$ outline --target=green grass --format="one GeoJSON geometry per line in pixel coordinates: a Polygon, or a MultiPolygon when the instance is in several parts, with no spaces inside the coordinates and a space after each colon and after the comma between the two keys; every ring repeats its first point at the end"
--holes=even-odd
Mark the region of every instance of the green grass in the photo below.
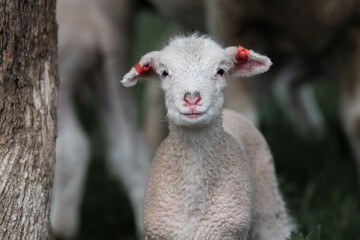
{"type": "Polygon", "coordinates": [[[304,235],[304,234],[297,232],[293,232],[290,237],[289,240],[321,240],[321,233],[320,226],[316,231],[312,232],[305,236],[304,235]]]}

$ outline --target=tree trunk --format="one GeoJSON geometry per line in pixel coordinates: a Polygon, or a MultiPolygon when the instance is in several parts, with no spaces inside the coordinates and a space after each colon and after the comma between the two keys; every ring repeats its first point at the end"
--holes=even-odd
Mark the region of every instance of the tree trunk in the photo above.
{"type": "Polygon", "coordinates": [[[56,67],[57,55],[57,26],[55,20],[55,0],[24,0],[18,1],[0,0],[0,239],[50,239],[49,217],[55,158],[56,115],[58,80],[56,67]]]}

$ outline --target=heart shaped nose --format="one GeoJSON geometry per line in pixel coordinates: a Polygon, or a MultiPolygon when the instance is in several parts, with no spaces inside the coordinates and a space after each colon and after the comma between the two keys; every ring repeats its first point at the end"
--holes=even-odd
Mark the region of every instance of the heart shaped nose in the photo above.
{"type": "Polygon", "coordinates": [[[192,94],[191,94],[188,92],[185,94],[184,99],[186,105],[197,105],[200,100],[201,100],[200,93],[197,91],[196,91],[192,94]]]}

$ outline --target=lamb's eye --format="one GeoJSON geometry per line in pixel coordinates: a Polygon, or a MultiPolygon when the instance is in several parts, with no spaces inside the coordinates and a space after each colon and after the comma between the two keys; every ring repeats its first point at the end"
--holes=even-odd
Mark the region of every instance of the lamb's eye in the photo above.
{"type": "Polygon", "coordinates": [[[163,71],[162,73],[162,77],[165,77],[169,75],[167,71],[163,71]]]}
{"type": "Polygon", "coordinates": [[[223,69],[219,69],[217,73],[218,75],[222,76],[225,72],[225,70],[223,69]]]}

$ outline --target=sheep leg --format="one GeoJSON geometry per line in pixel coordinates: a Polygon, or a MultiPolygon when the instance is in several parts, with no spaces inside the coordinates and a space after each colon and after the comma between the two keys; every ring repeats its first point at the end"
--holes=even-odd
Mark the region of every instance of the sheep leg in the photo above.
{"type": "Polygon", "coordinates": [[[89,160],[89,141],[77,118],[74,108],[73,96],[75,84],[79,82],[80,72],[82,72],[87,62],[93,60],[89,54],[83,56],[81,48],[76,48],[69,51],[59,50],[59,72],[60,82],[58,104],[58,136],[56,146],[56,159],[53,198],[51,213],[51,226],[56,235],[65,238],[73,238],[78,230],[80,205],[82,198],[84,186],[89,160]]]}
{"type": "Polygon", "coordinates": [[[342,121],[347,136],[356,159],[357,165],[357,169],[360,183],[360,28],[355,28],[350,33],[350,41],[348,55],[347,57],[343,57],[342,59],[347,59],[346,64],[342,67],[343,71],[341,75],[339,83],[340,85],[340,91],[341,109],[340,109],[342,121]]]}
{"type": "Polygon", "coordinates": [[[302,59],[292,59],[284,66],[276,78],[275,91],[278,102],[287,116],[303,135],[307,135],[315,133],[319,137],[323,135],[324,129],[324,120],[315,99],[312,86],[305,84],[315,77],[317,73],[311,70],[315,67],[308,66],[304,66],[302,59]]]}
{"type": "MultiPolygon", "coordinates": [[[[143,137],[137,124],[136,104],[130,91],[125,90],[118,82],[121,70],[120,63],[124,61],[119,58],[109,56],[105,58],[105,68],[104,72],[106,81],[101,82],[105,85],[101,87],[100,97],[102,106],[101,108],[103,121],[105,124],[107,136],[107,148],[109,168],[117,180],[122,183],[129,197],[135,216],[137,231],[140,237],[144,235],[143,222],[143,201],[147,179],[148,172],[150,168],[150,154],[143,137]]],[[[122,56],[120,53],[118,56],[122,56]]]]}
{"type": "Polygon", "coordinates": [[[137,124],[136,105],[131,93],[120,86],[120,81],[124,73],[124,69],[129,61],[131,37],[130,30],[133,10],[132,5],[132,1],[129,0],[117,2],[117,1],[108,0],[103,3],[113,15],[111,15],[110,21],[104,21],[104,27],[101,29],[102,33],[99,51],[101,55],[103,70],[103,77],[98,81],[99,85],[99,93],[101,117],[105,127],[107,144],[106,145],[107,161],[110,172],[123,186],[128,196],[134,212],[137,230],[139,237],[143,236],[143,194],[144,196],[148,171],[150,167],[150,155],[144,141],[137,124]]]}

